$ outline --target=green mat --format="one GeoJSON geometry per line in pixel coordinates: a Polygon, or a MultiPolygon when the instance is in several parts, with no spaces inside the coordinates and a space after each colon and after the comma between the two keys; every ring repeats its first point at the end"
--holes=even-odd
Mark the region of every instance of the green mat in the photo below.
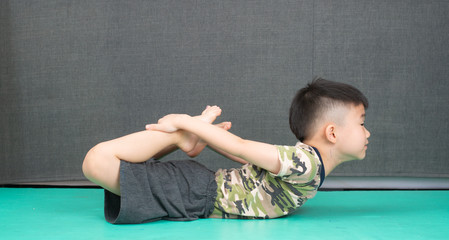
{"type": "Polygon", "coordinates": [[[113,225],[106,222],[103,216],[103,189],[15,188],[0,188],[0,239],[134,239],[228,239],[232,240],[243,239],[363,239],[449,239],[449,191],[363,191],[319,192],[316,197],[308,202],[293,215],[279,219],[265,220],[242,220],[202,219],[190,222],[176,222],[164,221],[135,225],[113,225]]]}

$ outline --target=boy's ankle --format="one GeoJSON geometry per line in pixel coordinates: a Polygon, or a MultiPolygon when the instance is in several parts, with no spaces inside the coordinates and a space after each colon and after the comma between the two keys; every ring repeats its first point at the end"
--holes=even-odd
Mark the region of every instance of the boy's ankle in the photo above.
{"type": "Polygon", "coordinates": [[[197,143],[199,139],[194,135],[187,132],[183,130],[179,130],[172,134],[177,134],[173,137],[175,138],[175,143],[178,148],[187,153],[193,150],[197,143]]]}

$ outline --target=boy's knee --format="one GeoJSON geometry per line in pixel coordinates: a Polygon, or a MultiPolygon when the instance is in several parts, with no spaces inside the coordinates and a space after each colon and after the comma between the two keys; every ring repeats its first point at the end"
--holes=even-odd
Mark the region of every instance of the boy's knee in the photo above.
{"type": "Polygon", "coordinates": [[[92,160],[90,150],[86,155],[83,162],[82,166],[82,170],[85,177],[89,179],[91,175],[92,167],[92,160]]]}
{"type": "Polygon", "coordinates": [[[101,152],[102,152],[101,148],[101,144],[98,144],[91,149],[89,150],[84,159],[82,166],[82,170],[86,178],[90,180],[96,175],[95,172],[98,171],[98,161],[100,161],[101,152]]]}
{"type": "Polygon", "coordinates": [[[120,196],[119,179],[119,171],[120,161],[116,158],[108,145],[100,143],[91,149],[89,151],[86,155],[83,162],[82,166],[82,170],[86,178],[92,182],[99,185],[104,188],[120,196]]]}

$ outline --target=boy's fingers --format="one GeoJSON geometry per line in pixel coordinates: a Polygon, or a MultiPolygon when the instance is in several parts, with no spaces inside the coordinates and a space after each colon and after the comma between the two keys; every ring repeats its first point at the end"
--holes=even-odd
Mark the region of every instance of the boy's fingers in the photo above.
{"type": "Polygon", "coordinates": [[[174,132],[178,130],[177,128],[171,126],[167,126],[163,124],[149,124],[145,126],[146,130],[159,131],[163,132],[170,133],[174,132]]]}
{"type": "Polygon", "coordinates": [[[162,128],[161,124],[148,124],[147,126],[146,124],[146,129],[148,130],[159,131],[163,131],[163,126],[162,128]]]}

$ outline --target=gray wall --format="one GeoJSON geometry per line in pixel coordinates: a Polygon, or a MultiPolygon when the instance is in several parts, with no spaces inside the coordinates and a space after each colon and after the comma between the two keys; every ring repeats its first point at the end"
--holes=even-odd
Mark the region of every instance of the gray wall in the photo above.
{"type": "MultiPolygon", "coordinates": [[[[333,176],[449,177],[448,119],[449,89],[449,1],[426,0],[366,1],[307,0],[299,1],[72,1],[46,0],[42,1],[0,1],[0,100],[1,104],[0,131],[0,183],[83,180],[81,166],[84,155],[96,143],[143,129],[145,125],[168,113],[176,112],[198,114],[206,104],[219,104],[224,110],[221,120],[233,121],[233,132],[245,138],[279,144],[295,144],[295,139],[288,129],[288,108],[295,91],[317,76],[353,84],[366,94],[372,104],[368,110],[367,127],[372,132],[367,158],[363,161],[347,163],[336,170],[333,176]]],[[[237,166],[207,150],[197,159],[212,169],[237,166]]],[[[171,158],[185,158],[180,152],[171,158]]]]}

